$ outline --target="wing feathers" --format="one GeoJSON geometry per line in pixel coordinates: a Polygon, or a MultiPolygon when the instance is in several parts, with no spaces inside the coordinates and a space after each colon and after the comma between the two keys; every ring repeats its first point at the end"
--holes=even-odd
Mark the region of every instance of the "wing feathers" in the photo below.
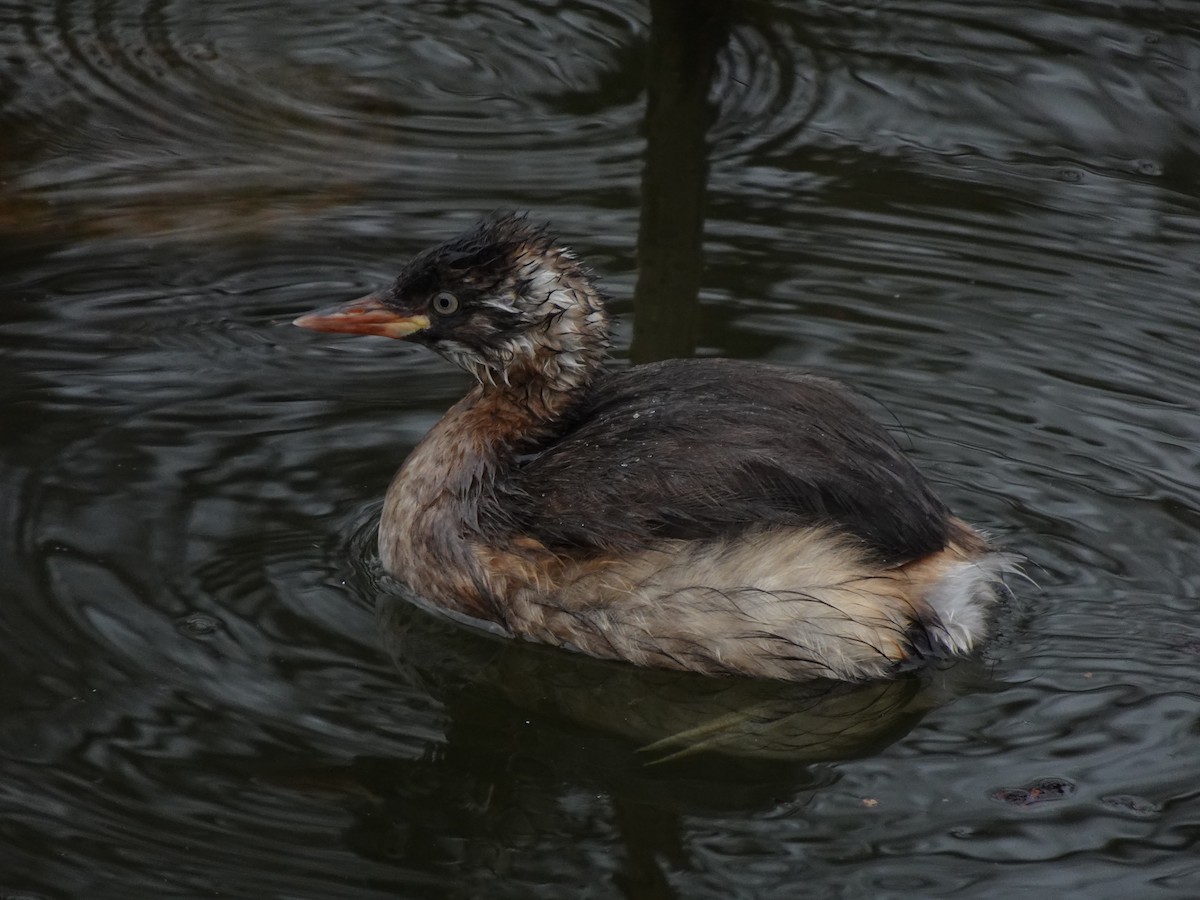
{"type": "Polygon", "coordinates": [[[502,488],[502,500],[512,524],[551,547],[620,551],[659,538],[716,539],[763,524],[802,526],[837,524],[884,564],[898,564],[943,548],[950,528],[948,511],[885,431],[861,410],[847,390],[829,381],[776,368],[727,360],[688,360],[652,364],[604,376],[562,435],[544,451],[525,459],[502,488]]]}

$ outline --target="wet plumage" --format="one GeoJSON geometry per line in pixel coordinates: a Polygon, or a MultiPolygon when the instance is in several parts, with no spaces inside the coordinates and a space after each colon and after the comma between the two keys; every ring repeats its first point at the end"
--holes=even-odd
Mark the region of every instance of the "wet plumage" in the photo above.
{"type": "Polygon", "coordinates": [[[601,291],[571,251],[526,218],[498,215],[469,233],[416,256],[387,291],[296,320],[317,330],[390,336],[424,344],[474,374],[477,384],[431,431],[404,463],[388,491],[380,528],[380,555],[388,571],[434,605],[497,623],[513,634],[637,664],[788,679],[823,676],[849,679],[884,677],[933,657],[966,653],[982,638],[1007,558],[991,551],[975,531],[952,515],[883,429],[863,412],[849,390],[833,382],[780,368],[727,360],[676,360],[619,370],[607,369],[608,319],[601,291]]]}

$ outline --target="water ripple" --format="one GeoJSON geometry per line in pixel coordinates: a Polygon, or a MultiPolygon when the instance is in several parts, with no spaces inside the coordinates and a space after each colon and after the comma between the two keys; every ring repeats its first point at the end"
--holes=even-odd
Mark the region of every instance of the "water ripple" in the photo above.
{"type": "Polygon", "coordinates": [[[656,4],[506,0],[322,3],[54,0],[0,9],[0,377],[0,550],[4,550],[0,816],[0,893],[52,897],[335,896],[576,896],[581,890],[707,897],[792,897],[801,882],[816,896],[1012,896],[1030,887],[1107,898],[1140,896],[1149,878],[1175,897],[1194,894],[1200,575],[1197,570],[1200,306],[1200,129],[1193,95],[1200,50],[1194,3],[725,3],[712,102],[700,351],[831,373],[859,387],[956,510],[1025,555],[1037,588],[1020,583],[981,659],[920,680],[847,689],[827,705],[781,686],[672,679],[468,631],[410,606],[380,571],[374,541],[380,499],[397,463],[466,387],[465,376],[415,347],[305,333],[286,325],[297,313],[386,284],[411,253],[501,204],[535,209],[585,254],[632,319],[651,20],[656,4]],[[1073,785],[1050,803],[998,804],[995,791],[1073,785]]]}
{"type": "MultiPolygon", "coordinates": [[[[353,18],[333,9],[322,15],[306,8],[303,20],[277,8],[226,9],[219,17],[191,4],[161,0],[133,11],[121,6],[61,2],[28,10],[21,22],[27,66],[42,81],[57,81],[62,95],[56,111],[36,128],[45,133],[81,113],[108,125],[103,140],[77,143],[61,128],[65,166],[48,165],[24,180],[31,189],[102,183],[115,190],[137,171],[143,180],[147,169],[174,173],[173,158],[186,149],[194,158],[197,150],[230,181],[264,177],[261,147],[273,146],[271,167],[278,172],[280,158],[336,178],[337,161],[352,158],[381,177],[400,178],[427,144],[453,141],[473,164],[537,135],[539,148],[529,162],[540,167],[562,165],[602,145],[607,155],[640,115],[636,88],[623,106],[580,119],[568,98],[593,94],[611,70],[611,52],[639,40],[645,24],[601,4],[577,7],[566,17],[539,3],[493,9],[482,3],[464,15],[453,15],[441,4],[406,4],[402,16],[385,4],[369,5],[353,18]],[[551,33],[564,51],[547,57],[543,43],[551,33]]],[[[6,114],[29,123],[36,109],[45,118],[44,94],[34,91],[9,103],[6,114]]]]}

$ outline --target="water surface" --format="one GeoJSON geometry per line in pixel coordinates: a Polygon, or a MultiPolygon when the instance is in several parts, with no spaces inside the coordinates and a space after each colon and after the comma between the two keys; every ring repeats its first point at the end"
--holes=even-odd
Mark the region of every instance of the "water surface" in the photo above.
{"type": "Polygon", "coordinates": [[[1200,376],[1200,24],[1197,2],[735,4],[484,2],[25,2],[0,9],[0,895],[17,898],[770,897],[1193,898],[1200,883],[1200,376]],[[391,471],[467,385],[466,376],[415,347],[305,333],[286,325],[298,313],[384,284],[411,254],[502,205],[547,217],[603,277],[619,317],[617,361],[685,353],[758,359],[834,375],[862,391],[958,512],[1030,562],[980,659],[893,685],[793,687],[639,672],[470,632],[405,603],[378,570],[372,531],[391,471]]]}

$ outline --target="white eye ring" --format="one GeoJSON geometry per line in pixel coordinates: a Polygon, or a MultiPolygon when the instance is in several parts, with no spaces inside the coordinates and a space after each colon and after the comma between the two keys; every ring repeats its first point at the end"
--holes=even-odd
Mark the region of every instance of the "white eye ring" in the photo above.
{"type": "Polygon", "coordinates": [[[460,304],[458,298],[452,293],[448,291],[441,291],[433,296],[431,303],[433,310],[440,315],[446,316],[451,315],[458,311],[460,304]]]}

